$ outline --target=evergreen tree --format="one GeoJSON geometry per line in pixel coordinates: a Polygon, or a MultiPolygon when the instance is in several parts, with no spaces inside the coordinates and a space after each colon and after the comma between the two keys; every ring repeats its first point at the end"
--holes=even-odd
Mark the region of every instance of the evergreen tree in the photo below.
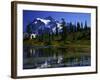
{"type": "Polygon", "coordinates": [[[29,38],[32,32],[31,27],[30,25],[29,25],[27,25],[26,31],[29,35],[29,38]]]}
{"type": "Polygon", "coordinates": [[[56,23],[56,36],[58,36],[58,28],[56,23]]]}
{"type": "Polygon", "coordinates": [[[51,40],[54,40],[54,34],[52,30],[51,31],[51,40]]]}
{"type": "Polygon", "coordinates": [[[85,25],[84,28],[86,31],[87,27],[87,21],[85,21],[85,25]]]}
{"type": "Polygon", "coordinates": [[[64,19],[62,17],[62,24],[61,22],[62,26],[61,24],[62,28],[62,39],[65,43],[67,36],[67,32],[66,23],[64,19]]]}
{"type": "Polygon", "coordinates": [[[81,30],[83,30],[83,23],[81,21],[81,30]]]}
{"type": "Polygon", "coordinates": [[[48,43],[50,46],[51,42],[51,35],[49,31],[48,36],[48,40],[49,38],[48,43]]]}
{"type": "Polygon", "coordinates": [[[77,28],[75,24],[73,25],[74,29],[74,32],[78,31],[77,30],[77,28]]]}
{"type": "Polygon", "coordinates": [[[77,26],[76,21],[73,26],[74,26],[74,32],[77,32],[77,26]]]}
{"type": "Polygon", "coordinates": [[[80,31],[80,24],[81,23],[77,22],[77,31],[80,31]]]}
{"type": "Polygon", "coordinates": [[[75,35],[76,29],[76,25],[72,24],[72,23],[71,21],[69,25],[70,29],[70,34],[69,32],[70,36],[70,40],[72,41],[75,40],[75,35]]]}
{"type": "Polygon", "coordinates": [[[69,25],[70,29],[70,32],[74,32],[74,28],[71,21],[69,25]]]}

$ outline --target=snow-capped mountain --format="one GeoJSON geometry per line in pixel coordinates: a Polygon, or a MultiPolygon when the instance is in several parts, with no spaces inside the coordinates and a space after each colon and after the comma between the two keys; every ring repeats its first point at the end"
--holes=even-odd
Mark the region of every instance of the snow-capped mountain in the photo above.
{"type": "MultiPolygon", "coordinates": [[[[36,18],[36,19],[41,21],[42,22],[46,25],[51,21],[49,20],[48,20],[40,18],[36,18]]],[[[38,21],[34,22],[37,23],[37,22],[38,21]]]]}
{"type": "Polygon", "coordinates": [[[37,18],[33,20],[30,24],[32,32],[33,33],[40,34],[44,32],[51,32],[55,33],[56,31],[56,27],[58,30],[58,32],[61,32],[62,26],[61,28],[61,23],[58,21],[57,21],[50,16],[49,17],[43,18],[37,18]]]}

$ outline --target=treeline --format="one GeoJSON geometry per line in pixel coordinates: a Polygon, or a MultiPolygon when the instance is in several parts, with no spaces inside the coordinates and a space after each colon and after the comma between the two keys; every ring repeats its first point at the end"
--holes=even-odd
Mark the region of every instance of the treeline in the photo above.
{"type": "MultiPolygon", "coordinates": [[[[51,30],[44,31],[42,30],[37,31],[41,33],[37,35],[35,39],[36,40],[38,40],[40,42],[45,42],[49,44],[51,44],[52,41],[61,41],[65,43],[69,41],[72,42],[70,41],[83,40],[90,40],[90,34],[91,36],[90,32],[91,34],[90,30],[91,32],[90,28],[91,30],[90,26],[87,26],[87,21],[85,21],[85,24],[78,22],[76,24],[72,24],[72,22],[68,23],[67,24],[63,18],[60,20],[62,20],[61,25],[62,28],[60,32],[59,31],[57,26],[56,24],[56,29],[55,33],[51,30]]],[[[27,31],[26,29],[27,33],[31,35],[32,33],[32,31],[30,27],[31,26],[27,26],[27,31]]],[[[34,38],[33,39],[34,41],[34,38]]]]}

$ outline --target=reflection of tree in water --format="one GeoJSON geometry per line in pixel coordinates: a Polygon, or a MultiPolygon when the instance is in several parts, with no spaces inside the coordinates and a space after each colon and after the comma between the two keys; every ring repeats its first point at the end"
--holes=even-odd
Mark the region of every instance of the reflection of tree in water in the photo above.
{"type": "Polygon", "coordinates": [[[84,55],[78,54],[78,55],[77,57],[76,53],[69,53],[69,49],[61,48],[49,47],[45,46],[47,47],[25,47],[24,50],[24,57],[23,59],[24,63],[23,65],[25,69],[28,68],[47,68],[51,67],[49,68],[56,67],[64,67],[71,66],[69,67],[74,66],[89,66],[91,62],[90,60],[90,56],[88,55],[84,55]]]}

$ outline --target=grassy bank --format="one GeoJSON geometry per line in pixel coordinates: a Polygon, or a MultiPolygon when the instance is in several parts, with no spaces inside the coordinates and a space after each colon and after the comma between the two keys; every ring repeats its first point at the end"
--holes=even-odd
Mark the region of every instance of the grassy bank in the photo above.
{"type": "Polygon", "coordinates": [[[36,40],[24,40],[23,43],[24,45],[31,46],[52,46],[56,48],[59,47],[72,49],[70,50],[78,51],[76,50],[81,51],[90,51],[90,40],[86,40],[72,41],[73,42],[69,41],[64,42],[62,41],[53,41],[49,44],[48,44],[45,42],[40,42],[36,40]]]}

